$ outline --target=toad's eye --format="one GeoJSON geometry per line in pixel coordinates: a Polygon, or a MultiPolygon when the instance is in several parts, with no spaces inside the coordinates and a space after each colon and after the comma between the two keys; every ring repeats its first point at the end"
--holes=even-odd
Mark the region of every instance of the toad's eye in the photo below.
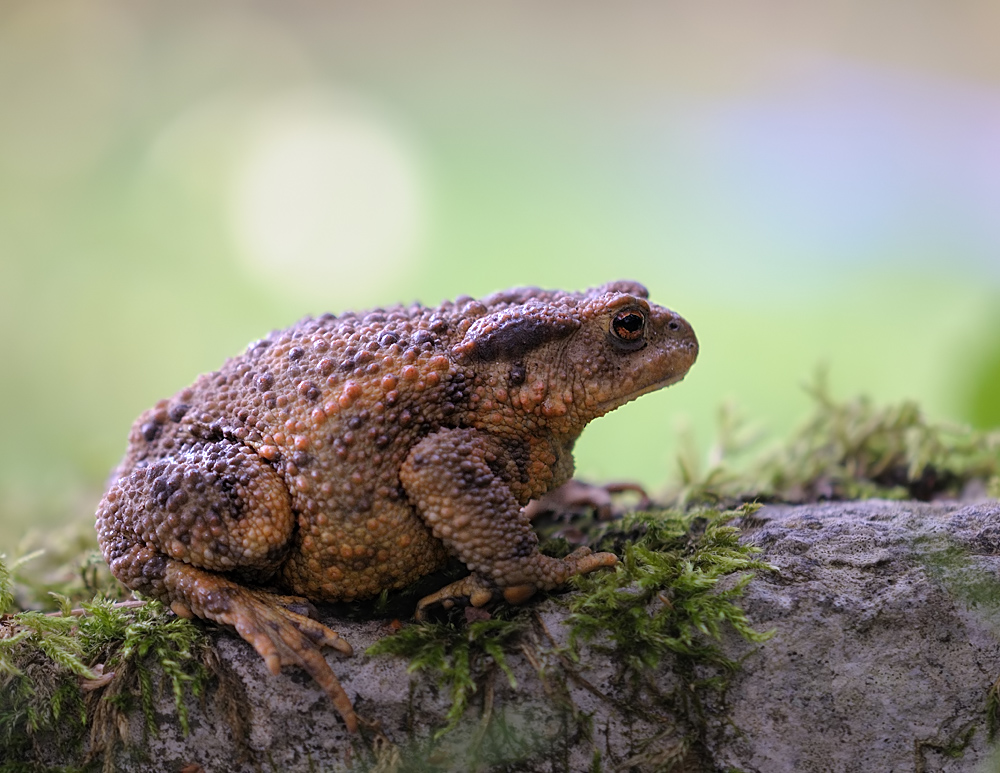
{"type": "Polygon", "coordinates": [[[611,331],[614,338],[623,343],[634,345],[641,343],[643,338],[645,319],[644,315],[636,310],[627,310],[616,313],[611,322],[611,331]]]}

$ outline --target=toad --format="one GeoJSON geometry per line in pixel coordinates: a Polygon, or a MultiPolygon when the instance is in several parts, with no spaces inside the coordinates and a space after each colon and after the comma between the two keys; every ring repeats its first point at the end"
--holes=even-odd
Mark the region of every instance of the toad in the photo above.
{"type": "Polygon", "coordinates": [[[587,423],[639,396],[680,381],[694,363],[699,347],[691,326],[675,312],[648,302],[644,286],[623,280],[580,293],[516,288],[476,300],[465,296],[431,309],[417,305],[309,318],[250,344],[246,351],[141,415],[132,426],[127,452],[96,513],[99,543],[113,574],[129,588],[164,602],[179,616],[205,618],[235,628],[276,674],[285,663],[303,667],[330,697],[351,732],[359,725],[351,702],[322,653],[323,646],[349,655],[352,648],[335,632],[311,617],[308,601],[349,601],[404,587],[456,557],[470,570],[467,576],[420,600],[415,613],[421,619],[432,606],[485,605],[500,597],[515,605],[572,577],[616,564],[616,556],[581,548],[562,559],[543,556],[523,506],[572,477],[574,443],[587,423]]]}

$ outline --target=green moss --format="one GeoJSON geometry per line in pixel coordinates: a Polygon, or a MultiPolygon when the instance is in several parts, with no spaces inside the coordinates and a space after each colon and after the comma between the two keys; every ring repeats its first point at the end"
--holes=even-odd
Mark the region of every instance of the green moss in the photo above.
{"type": "MultiPolygon", "coordinates": [[[[652,683],[648,676],[669,656],[684,678],[684,699],[655,695],[655,711],[631,705],[634,711],[685,721],[701,704],[685,696],[707,690],[720,691],[737,665],[723,655],[718,642],[726,626],[751,641],[762,642],[771,635],[754,630],[737,602],[754,572],[768,567],[754,558],[756,549],[739,544],[739,533],[730,521],[754,511],[753,505],[732,512],[671,510],[633,515],[607,528],[597,542],[601,549],[616,549],[623,559],[617,569],[573,578],[579,592],[564,598],[569,608],[569,647],[561,648],[554,641],[538,655],[538,642],[546,640],[547,629],[525,609],[498,608],[499,615],[514,615],[514,619],[490,619],[461,627],[453,623],[425,623],[409,626],[370,647],[368,654],[391,654],[408,659],[411,670],[432,674],[452,702],[444,727],[406,752],[413,770],[438,770],[428,760],[442,758],[442,738],[466,720],[471,696],[482,692],[494,667],[505,672],[511,687],[517,687],[504,655],[515,647],[537,652],[529,661],[549,664],[538,672],[545,685],[550,715],[562,718],[560,737],[591,737],[590,720],[572,705],[564,681],[576,677],[576,653],[583,642],[608,653],[635,685],[652,683]],[[722,579],[735,573],[741,576],[723,587],[722,579]]],[[[656,737],[637,742],[639,763],[666,770],[692,758],[699,731],[678,739],[656,737]]],[[[492,699],[484,697],[482,728],[462,752],[464,760],[509,760],[514,746],[501,744],[503,725],[499,716],[489,717],[492,699]],[[497,749],[485,749],[490,737],[497,749]]],[[[552,740],[519,746],[518,754],[555,753],[552,740]]],[[[453,749],[445,769],[457,769],[453,749]]],[[[601,770],[601,758],[595,749],[594,765],[601,770]]]]}
{"type": "Polygon", "coordinates": [[[504,647],[522,632],[524,625],[516,620],[491,619],[473,622],[461,628],[450,622],[444,623],[425,622],[408,626],[397,633],[379,640],[366,651],[371,655],[387,654],[406,658],[409,662],[408,672],[424,671],[434,676],[439,687],[448,693],[451,706],[446,716],[447,725],[436,733],[437,738],[453,729],[464,714],[470,698],[477,690],[477,679],[485,670],[494,665],[504,672],[512,688],[517,686],[513,673],[507,663],[504,647]]]}
{"type": "MultiPolygon", "coordinates": [[[[926,572],[931,579],[941,584],[956,600],[977,611],[979,619],[990,627],[994,634],[1000,636],[1000,583],[994,574],[981,563],[974,560],[966,546],[955,544],[945,535],[935,538],[924,538],[915,542],[915,547],[926,572]]],[[[993,743],[1000,728],[1000,678],[986,692],[986,723],[989,741],[993,743]]]]}
{"type": "Polygon", "coordinates": [[[50,611],[58,608],[52,594],[67,597],[74,603],[88,601],[98,596],[108,599],[125,599],[129,593],[111,574],[98,549],[95,532],[92,520],[73,522],[58,530],[45,532],[33,531],[22,540],[18,552],[19,558],[10,564],[14,608],[20,610],[32,609],[50,611]]]}
{"type": "Polygon", "coordinates": [[[672,488],[671,500],[682,506],[698,503],[718,504],[757,500],[762,501],[804,502],[826,499],[846,500],[873,497],[928,500],[940,494],[957,495],[969,484],[977,480],[990,495],[1000,496],[1000,431],[983,431],[929,422],[915,403],[907,400],[896,405],[878,406],[864,396],[841,402],[833,400],[822,373],[808,390],[816,404],[811,418],[782,445],[747,462],[748,451],[759,440],[747,432],[730,407],[720,413],[719,437],[708,465],[703,467],[690,447],[679,458],[680,476],[672,488]]]}
{"type": "MultiPolygon", "coordinates": [[[[639,536],[626,542],[621,553],[622,561],[615,571],[594,573],[573,579],[581,593],[569,599],[570,646],[575,648],[581,640],[614,654],[618,660],[636,672],[656,668],[667,653],[732,670],[736,665],[723,656],[717,644],[725,624],[749,641],[762,642],[772,634],[755,632],[742,609],[736,603],[756,570],[771,568],[753,557],[758,549],[739,543],[739,530],[729,524],[735,517],[752,513],[757,507],[749,504],[739,511],[698,510],[687,512],[676,510],[634,514],[622,523],[622,534],[639,536]],[[721,578],[741,572],[740,578],[724,589],[718,588],[721,578]]],[[[604,541],[614,539],[616,535],[605,535],[604,541]]]]}
{"type": "Polygon", "coordinates": [[[13,580],[10,572],[5,563],[5,556],[0,553],[0,615],[4,614],[9,610],[13,603],[13,580]]]}
{"type": "Polygon", "coordinates": [[[914,546],[929,577],[943,585],[952,597],[965,604],[967,608],[977,608],[981,614],[979,618],[991,625],[995,633],[1000,637],[1000,580],[980,563],[975,562],[967,546],[956,544],[944,536],[937,538],[923,538],[915,541],[914,546]]]}
{"type": "Polygon", "coordinates": [[[987,693],[986,708],[988,741],[993,744],[996,739],[998,730],[1000,730],[1000,677],[991,686],[987,693]]]}
{"type": "MultiPolygon", "coordinates": [[[[568,749],[577,739],[574,730],[553,705],[539,701],[519,703],[518,707],[502,706],[493,711],[485,710],[482,718],[462,717],[452,733],[411,738],[397,746],[381,736],[373,746],[371,756],[354,763],[361,771],[405,773],[443,773],[455,771],[488,771],[516,773],[525,769],[524,763],[542,755],[553,761],[561,755],[568,759],[568,749]]],[[[565,760],[563,765],[553,764],[553,770],[572,770],[565,760]]]]}
{"type": "MultiPolygon", "coordinates": [[[[120,733],[118,728],[123,716],[135,708],[142,712],[148,732],[157,732],[153,710],[156,685],[154,673],[172,690],[182,729],[188,730],[187,695],[201,695],[208,675],[199,652],[206,646],[202,630],[186,620],[173,616],[158,602],[148,602],[136,608],[128,608],[100,598],[74,609],[67,597],[56,597],[61,613],[21,612],[0,618],[0,762],[20,759],[25,766],[53,758],[51,746],[55,739],[61,746],[58,758],[83,760],[84,734],[89,730],[89,760],[103,752],[107,766],[120,733]]],[[[11,574],[0,559],[0,597],[11,598],[11,574]]]]}
{"type": "Polygon", "coordinates": [[[568,745],[574,735],[574,729],[567,727],[565,711],[545,698],[523,701],[516,707],[503,706],[494,711],[494,677],[502,672],[511,688],[517,689],[517,681],[507,662],[507,653],[522,642],[530,624],[524,611],[504,607],[497,611],[514,619],[500,617],[459,625],[454,622],[427,622],[411,625],[375,643],[366,652],[371,655],[394,655],[409,660],[409,672],[426,672],[447,696],[450,705],[444,725],[428,736],[410,738],[408,742],[398,747],[384,739],[372,747],[376,752],[368,770],[390,769],[403,773],[463,770],[518,770],[520,762],[568,745]],[[472,716],[468,710],[472,697],[480,696],[481,709],[478,716],[472,716]]]}

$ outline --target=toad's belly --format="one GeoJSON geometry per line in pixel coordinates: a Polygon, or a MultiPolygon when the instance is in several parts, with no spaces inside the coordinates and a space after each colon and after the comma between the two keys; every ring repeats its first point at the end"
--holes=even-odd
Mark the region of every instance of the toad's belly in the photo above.
{"type": "Polygon", "coordinates": [[[430,531],[405,502],[361,514],[323,513],[298,516],[299,526],[289,554],[280,572],[279,581],[285,589],[314,600],[325,601],[347,601],[375,596],[384,590],[404,587],[419,578],[443,567],[449,556],[441,541],[433,537],[430,531]]]}

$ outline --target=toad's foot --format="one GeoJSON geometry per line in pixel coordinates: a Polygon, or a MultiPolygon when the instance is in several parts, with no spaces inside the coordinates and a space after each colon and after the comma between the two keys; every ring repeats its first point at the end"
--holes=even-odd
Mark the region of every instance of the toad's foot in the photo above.
{"type": "Polygon", "coordinates": [[[474,607],[481,607],[492,601],[497,591],[496,586],[486,582],[475,575],[469,575],[459,580],[451,583],[438,591],[423,598],[418,603],[414,614],[416,621],[423,621],[427,619],[427,609],[439,605],[446,609],[452,609],[456,604],[470,604],[474,607]]]}
{"type": "Polygon", "coordinates": [[[290,596],[280,596],[264,591],[245,588],[217,575],[183,564],[174,564],[168,568],[167,584],[188,592],[175,593],[170,609],[184,617],[198,616],[231,626],[261,655],[270,671],[277,676],[282,665],[295,664],[304,669],[329,696],[349,731],[358,732],[358,719],[350,699],[319,649],[325,646],[331,647],[346,655],[352,654],[352,647],[334,631],[296,610],[307,610],[312,607],[302,598],[290,596]]]}
{"type": "MultiPolygon", "coordinates": [[[[418,602],[415,616],[418,621],[426,620],[428,609],[438,605],[446,609],[465,603],[480,608],[500,595],[510,604],[521,604],[528,600],[538,589],[551,587],[550,582],[537,580],[501,587],[475,574],[470,575],[448,585],[436,592],[425,597],[418,602]]],[[[592,553],[588,547],[581,547],[562,560],[538,555],[553,575],[563,578],[558,584],[575,575],[588,573],[600,568],[616,566],[618,557],[611,553],[592,553]]]]}

